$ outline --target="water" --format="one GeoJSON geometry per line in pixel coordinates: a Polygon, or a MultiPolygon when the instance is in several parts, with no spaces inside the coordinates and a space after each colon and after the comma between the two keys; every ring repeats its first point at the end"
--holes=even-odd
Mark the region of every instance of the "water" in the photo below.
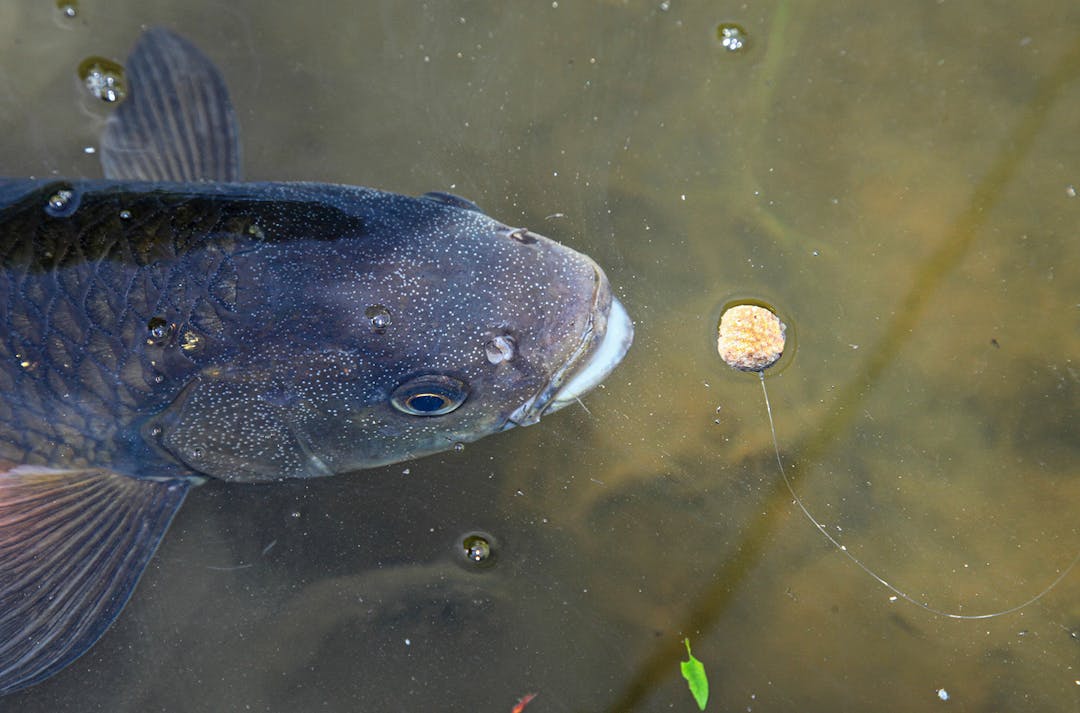
{"type": "Polygon", "coordinates": [[[74,70],[89,55],[123,60],[142,24],[166,24],[189,36],[222,66],[240,114],[248,178],[336,180],[417,194],[438,189],[464,195],[504,221],[558,238],[598,260],[637,323],[636,343],[622,366],[580,406],[443,455],[346,477],[268,487],[208,485],[193,491],[125,613],[98,646],[59,677],[1,703],[21,711],[358,710],[507,710],[529,692],[528,712],[696,710],[679,672],[687,636],[710,678],[710,710],[1076,710],[1080,701],[1080,575],[1073,573],[1037,603],[1013,615],[976,622],[951,621],[899,601],[832,547],[797,510],[778,475],[757,375],[733,373],[715,354],[720,306],[747,297],[778,307],[799,349],[768,382],[784,463],[805,505],[854,555],[912,596],[944,611],[1002,610],[1039,592],[1080,549],[1077,414],[1078,219],[1080,62],[1059,66],[1076,48],[1080,8],[1069,4],[760,3],[751,11],[687,2],[484,4],[350,3],[316,14],[302,4],[145,2],[87,5],[61,30],[53,8],[25,0],[0,6],[1,166],[12,175],[96,176],[103,101],[87,102],[74,70]],[[499,545],[493,565],[464,567],[463,538],[478,532],[499,545]],[[732,54],[716,38],[723,24],[737,24],[751,41],[732,54]]]}

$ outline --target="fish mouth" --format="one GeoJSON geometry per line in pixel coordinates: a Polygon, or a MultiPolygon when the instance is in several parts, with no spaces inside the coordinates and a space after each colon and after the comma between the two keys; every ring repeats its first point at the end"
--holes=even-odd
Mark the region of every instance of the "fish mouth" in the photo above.
{"type": "MultiPolygon", "coordinates": [[[[598,327],[596,315],[583,335],[579,346],[563,366],[554,374],[547,387],[516,409],[510,416],[503,430],[518,426],[527,426],[537,422],[541,416],[558,410],[580,400],[580,396],[590,391],[603,381],[622,360],[632,343],[634,332],[632,321],[621,302],[615,296],[610,296],[610,304],[603,326],[603,333],[598,342],[595,332],[598,327]]],[[[598,289],[596,301],[600,301],[603,296],[598,289]]]]}

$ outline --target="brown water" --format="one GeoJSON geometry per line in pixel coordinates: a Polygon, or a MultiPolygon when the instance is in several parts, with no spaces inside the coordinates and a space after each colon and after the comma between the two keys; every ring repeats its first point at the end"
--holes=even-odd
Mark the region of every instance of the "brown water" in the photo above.
{"type": "Polygon", "coordinates": [[[246,174],[253,179],[313,179],[369,185],[409,193],[446,189],[472,198],[493,215],[562,240],[602,263],[637,324],[637,340],[626,361],[584,406],[469,446],[465,451],[347,477],[269,487],[208,485],[192,493],[128,608],[100,644],[60,676],[0,703],[0,709],[24,711],[508,711],[525,692],[539,693],[526,711],[696,711],[679,673],[684,635],[711,676],[710,711],[1080,710],[1080,569],[1019,612],[980,621],[948,619],[899,600],[834,549],[795,508],[777,470],[757,377],[733,373],[714,354],[719,305],[739,295],[769,301],[783,312],[798,340],[794,359],[768,382],[785,463],[806,506],[858,558],[899,588],[936,609],[971,615],[1008,609],[1046,588],[1078,552],[1080,329],[1080,185],[1080,7],[1073,3],[762,2],[749,5],[680,2],[386,3],[80,2],[75,20],[62,20],[52,3],[22,0],[0,6],[0,167],[6,175],[100,175],[92,154],[104,112],[75,86],[75,68],[90,54],[123,59],[142,25],[165,24],[190,37],[223,68],[243,124],[246,174]],[[470,571],[455,554],[457,540],[475,529],[497,538],[495,566],[470,571]],[[751,39],[744,52],[727,53],[715,37],[722,21],[742,24],[751,39]]]}

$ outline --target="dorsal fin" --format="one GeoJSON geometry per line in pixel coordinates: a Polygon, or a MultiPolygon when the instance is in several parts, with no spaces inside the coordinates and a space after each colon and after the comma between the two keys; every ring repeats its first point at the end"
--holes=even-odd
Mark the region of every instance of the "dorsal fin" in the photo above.
{"type": "Polygon", "coordinates": [[[191,182],[196,181],[234,182],[240,180],[240,149],[238,124],[222,75],[206,56],[187,40],[164,28],[151,28],[142,34],[128,59],[125,70],[128,80],[128,96],[109,119],[102,138],[101,159],[106,179],[191,182]]]}

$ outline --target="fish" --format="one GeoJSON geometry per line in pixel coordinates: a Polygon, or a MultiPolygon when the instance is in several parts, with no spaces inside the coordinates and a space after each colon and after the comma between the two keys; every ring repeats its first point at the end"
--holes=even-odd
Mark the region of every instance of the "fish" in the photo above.
{"type": "Polygon", "coordinates": [[[462,197],[436,191],[415,197],[363,187],[305,182],[244,182],[238,123],[222,74],[197,46],[167,28],[151,28],[140,34],[127,61],[128,96],[107,119],[99,147],[104,179],[0,178],[0,681],[1,696],[50,678],[88,650],[117,618],[190,490],[211,479],[249,484],[331,476],[419,458],[538,420],[581,399],[620,364],[633,340],[633,324],[600,266],[584,254],[522,227],[505,225],[462,197]]]}

